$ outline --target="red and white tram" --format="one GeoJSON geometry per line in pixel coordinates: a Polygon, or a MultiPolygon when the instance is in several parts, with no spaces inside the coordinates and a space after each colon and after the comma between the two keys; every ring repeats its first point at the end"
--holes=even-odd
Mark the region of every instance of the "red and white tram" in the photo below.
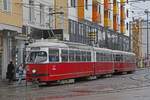
{"type": "Polygon", "coordinates": [[[136,66],[136,61],[135,54],[130,52],[124,52],[115,50],[113,51],[114,65],[114,71],[117,72],[122,72],[120,73],[125,72],[131,73],[135,70],[136,66]]]}
{"type": "Polygon", "coordinates": [[[107,74],[111,74],[115,72],[131,72],[135,70],[135,54],[126,52],[107,49],[101,48],[93,47],[78,43],[64,42],[60,42],[56,41],[54,42],[50,42],[47,40],[41,40],[43,41],[38,41],[29,45],[27,49],[27,58],[26,62],[27,66],[27,73],[26,77],[27,81],[31,81],[35,79],[35,78],[40,82],[48,82],[60,80],[69,79],[73,79],[83,77],[97,76],[107,74]]]}

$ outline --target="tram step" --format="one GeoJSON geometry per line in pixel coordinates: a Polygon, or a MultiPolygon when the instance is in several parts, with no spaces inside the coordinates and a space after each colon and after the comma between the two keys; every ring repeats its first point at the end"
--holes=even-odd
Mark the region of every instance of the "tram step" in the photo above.
{"type": "Polygon", "coordinates": [[[91,76],[87,78],[89,80],[93,80],[97,79],[97,76],[91,76]]]}
{"type": "Polygon", "coordinates": [[[59,80],[58,83],[61,84],[71,84],[75,82],[75,79],[67,79],[65,80],[59,80]]]}

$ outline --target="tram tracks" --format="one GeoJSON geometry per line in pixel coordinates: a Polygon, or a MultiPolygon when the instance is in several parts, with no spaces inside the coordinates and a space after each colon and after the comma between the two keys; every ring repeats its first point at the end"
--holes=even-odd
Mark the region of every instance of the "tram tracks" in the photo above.
{"type": "Polygon", "coordinates": [[[129,83],[129,85],[127,86],[118,86],[120,87],[114,86],[112,84],[112,87],[108,89],[106,89],[91,91],[89,90],[87,91],[83,90],[85,91],[80,90],[82,91],[72,91],[77,93],[81,93],[85,94],[83,93],[90,95],[103,94],[112,93],[116,93],[120,92],[129,91],[139,90],[145,88],[150,88],[150,73],[145,73],[147,74],[143,73],[142,74],[140,73],[135,74],[137,73],[134,74],[130,76],[124,76],[121,78],[128,78],[129,81],[131,81],[132,79],[133,83],[129,83]],[[141,76],[143,77],[141,80],[141,76]],[[138,77],[135,77],[136,76],[138,77]]]}
{"type": "MultiPolygon", "coordinates": [[[[149,73],[147,74],[142,73],[142,74],[147,81],[142,81],[145,83],[143,84],[141,84],[142,80],[139,80],[137,76],[136,80],[134,77],[135,75],[139,75],[140,77],[141,73],[137,74],[134,74],[130,76],[124,75],[126,76],[121,77],[124,78],[130,81],[133,80],[133,84],[132,82],[128,84],[130,85],[126,86],[128,85],[124,86],[118,86],[120,87],[115,86],[115,84],[111,86],[106,88],[100,89],[97,88],[96,90],[89,89],[83,88],[85,89],[79,89],[81,88],[74,90],[75,89],[68,91],[70,93],[71,91],[71,94],[66,94],[61,96],[52,96],[50,97],[55,99],[55,97],[60,98],[64,98],[73,97],[80,96],[93,95],[102,94],[115,93],[128,91],[132,91],[139,90],[145,88],[150,88],[150,75],[149,73]],[[148,84],[144,84],[146,83],[148,83],[148,84]]],[[[116,79],[118,78],[117,76],[116,79]]],[[[67,91],[65,92],[67,93],[67,91]]],[[[98,84],[97,85],[98,87],[98,84]]]]}
{"type": "MultiPolygon", "coordinates": [[[[93,81],[86,82],[82,83],[79,82],[75,84],[71,85],[69,85],[69,88],[67,84],[65,85],[52,86],[48,87],[43,87],[42,89],[35,87],[32,88],[27,91],[31,90],[33,92],[33,90],[37,90],[33,93],[35,93],[43,91],[45,92],[47,97],[52,98],[65,98],[77,96],[95,95],[99,94],[116,93],[120,92],[129,91],[139,90],[145,88],[150,88],[150,73],[147,73],[150,71],[139,71],[139,70],[133,74],[130,74],[118,76],[117,75],[111,78],[107,78],[104,81],[100,79],[93,81]],[[62,93],[60,92],[59,94],[59,89],[57,89],[58,87],[64,90],[63,94],[62,95],[58,95],[62,93]],[[94,86],[95,85],[91,86],[88,90],[87,87],[94,83],[98,83],[94,86]],[[113,79],[114,81],[113,83],[106,84],[104,83],[110,82],[112,81],[113,79]],[[73,88],[78,86],[81,85],[81,88],[73,88]],[[100,88],[103,87],[103,86],[107,86],[103,88],[100,88]],[[116,84],[117,82],[121,82],[117,84],[116,84]],[[129,83],[127,82],[125,81],[129,81],[129,83]],[[101,82],[98,81],[101,80],[101,82]],[[67,89],[70,88],[72,89],[67,89]],[[94,88],[96,89],[91,89],[94,88]],[[56,91],[51,91],[54,90],[56,91]],[[98,86],[99,88],[97,88],[98,86]],[[116,81],[117,80],[119,81],[116,81]],[[87,84],[84,84],[85,83],[87,84]],[[126,84],[123,84],[124,83],[126,84]]],[[[16,89],[19,88],[18,86],[16,89]]],[[[31,86],[28,87],[31,88],[31,86]]],[[[22,89],[24,88],[23,86],[22,89]]],[[[31,93],[30,91],[29,93],[31,93]]]]}

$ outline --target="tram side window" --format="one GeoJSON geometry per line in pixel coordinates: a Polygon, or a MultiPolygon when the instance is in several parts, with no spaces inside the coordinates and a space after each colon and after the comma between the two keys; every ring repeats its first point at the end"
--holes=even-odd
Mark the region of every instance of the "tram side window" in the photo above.
{"type": "Polygon", "coordinates": [[[112,56],[109,52],[107,55],[107,61],[111,61],[112,60],[112,56]]]}
{"type": "Polygon", "coordinates": [[[102,52],[100,55],[101,55],[101,61],[105,61],[105,56],[102,52]]]}
{"type": "Polygon", "coordinates": [[[125,55],[125,62],[128,62],[128,55],[125,55]]]}
{"type": "Polygon", "coordinates": [[[115,61],[120,61],[120,55],[115,55],[115,61]]]}
{"type": "Polygon", "coordinates": [[[49,61],[52,62],[58,62],[59,60],[59,50],[57,49],[49,49],[49,61]]]}
{"type": "Polygon", "coordinates": [[[130,62],[128,63],[132,63],[133,61],[132,56],[129,56],[130,62]]]}
{"type": "Polygon", "coordinates": [[[102,61],[102,54],[97,52],[96,55],[96,61],[102,61]]]}
{"type": "Polygon", "coordinates": [[[69,50],[69,61],[75,61],[75,51],[73,50],[69,50]]]}
{"type": "Polygon", "coordinates": [[[116,61],[123,61],[123,55],[116,55],[116,61]]]}
{"type": "Polygon", "coordinates": [[[109,57],[108,59],[108,54],[105,53],[105,61],[108,61],[109,57]]]}
{"type": "Polygon", "coordinates": [[[87,52],[87,61],[91,61],[91,52],[87,52]]]}
{"type": "Polygon", "coordinates": [[[133,62],[132,61],[132,57],[131,56],[129,57],[130,61],[129,63],[133,62]]]}
{"type": "Polygon", "coordinates": [[[100,53],[96,52],[96,61],[99,61],[99,54],[100,53]]]}
{"type": "Polygon", "coordinates": [[[110,59],[110,54],[109,53],[105,53],[105,61],[110,61],[111,57],[110,59]]]}
{"type": "Polygon", "coordinates": [[[109,54],[110,58],[110,62],[111,61],[113,60],[112,55],[113,54],[109,54]]]}
{"type": "Polygon", "coordinates": [[[82,61],[86,61],[86,57],[87,55],[85,51],[81,51],[82,59],[82,61]]]}
{"type": "Polygon", "coordinates": [[[61,53],[62,61],[63,62],[67,62],[68,60],[68,50],[62,50],[62,55],[61,53]]]}
{"type": "Polygon", "coordinates": [[[103,55],[103,61],[106,61],[106,56],[104,52],[103,55]]]}
{"type": "Polygon", "coordinates": [[[129,63],[131,62],[131,59],[130,55],[127,55],[126,61],[129,63]]]}
{"type": "Polygon", "coordinates": [[[76,51],[76,61],[81,61],[81,52],[80,51],[76,51]]]}
{"type": "Polygon", "coordinates": [[[123,55],[120,55],[120,61],[123,61],[123,55]]]}
{"type": "Polygon", "coordinates": [[[126,61],[126,55],[123,55],[123,61],[126,61]]]}

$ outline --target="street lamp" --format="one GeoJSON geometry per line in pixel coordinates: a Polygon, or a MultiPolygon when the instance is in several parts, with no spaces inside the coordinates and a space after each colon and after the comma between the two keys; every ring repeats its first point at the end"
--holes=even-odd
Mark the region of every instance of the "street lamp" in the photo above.
{"type": "Polygon", "coordinates": [[[148,26],[149,28],[148,23],[149,25],[148,20],[149,19],[148,16],[149,12],[148,9],[144,9],[146,10],[144,11],[147,15],[147,61],[149,59],[148,54],[149,56],[149,36],[148,31],[149,33],[148,26]]]}

